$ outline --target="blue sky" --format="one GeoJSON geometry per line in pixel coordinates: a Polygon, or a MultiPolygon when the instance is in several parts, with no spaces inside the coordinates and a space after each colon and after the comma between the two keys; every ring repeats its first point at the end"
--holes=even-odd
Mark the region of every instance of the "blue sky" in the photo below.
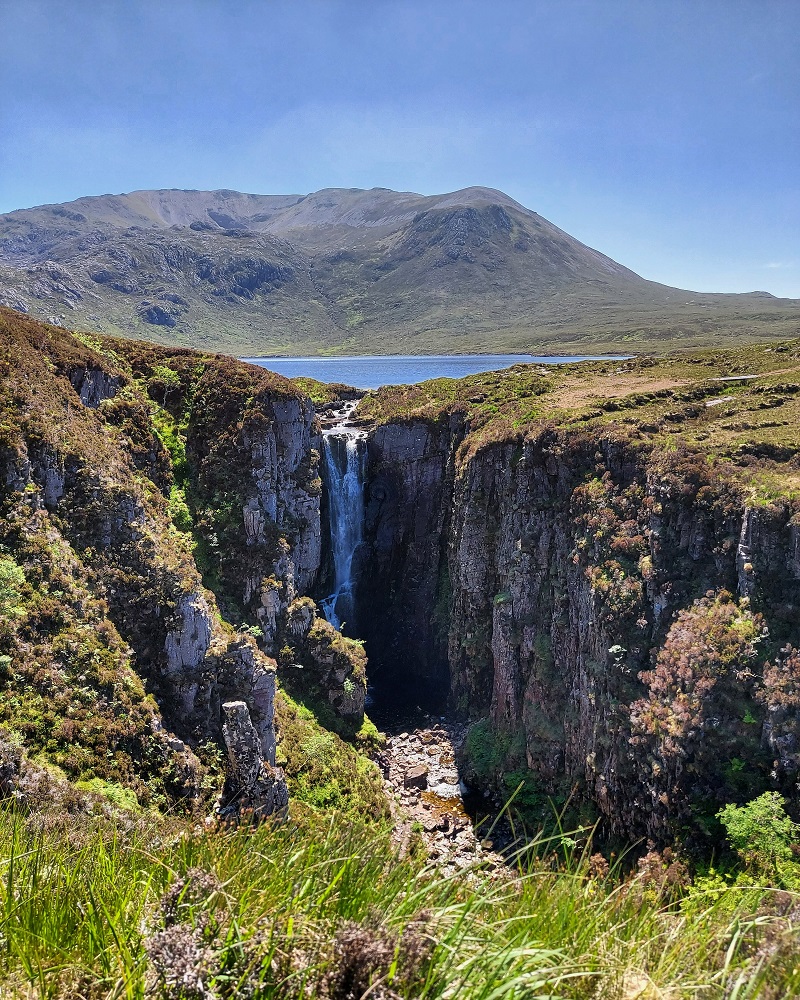
{"type": "Polygon", "coordinates": [[[759,289],[800,298],[800,0],[481,0],[6,0],[0,0],[0,211],[137,188],[228,188],[263,193],[302,193],[328,186],[385,187],[433,194],[475,184],[500,188],[573,235],[649,278],[697,290],[744,291],[759,289]]]}

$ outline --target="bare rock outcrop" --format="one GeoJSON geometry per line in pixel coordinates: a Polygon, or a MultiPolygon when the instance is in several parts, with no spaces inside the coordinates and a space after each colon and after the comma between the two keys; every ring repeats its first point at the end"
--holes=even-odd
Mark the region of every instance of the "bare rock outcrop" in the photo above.
{"type": "Polygon", "coordinates": [[[277,635],[288,607],[296,596],[309,592],[318,574],[321,558],[320,500],[322,487],[319,472],[318,429],[313,406],[286,381],[256,368],[241,367],[223,372],[207,370],[196,389],[187,436],[187,449],[198,506],[198,520],[225,588],[236,599],[238,613],[256,620],[264,633],[264,648],[274,655],[277,635]]]}
{"type": "Polygon", "coordinates": [[[315,603],[309,597],[297,598],[289,607],[286,616],[286,644],[281,651],[281,663],[288,675],[302,673],[302,678],[295,678],[295,683],[300,683],[305,693],[314,695],[331,706],[338,716],[357,728],[363,720],[366,695],[366,656],[362,644],[346,637],[318,615],[315,603]]]}
{"type": "Polygon", "coordinates": [[[101,369],[88,367],[81,369],[76,369],[70,375],[70,380],[84,406],[95,409],[105,400],[114,398],[122,385],[122,378],[101,369]]]}
{"type": "Polygon", "coordinates": [[[246,704],[242,701],[224,702],[222,709],[224,714],[223,735],[227,750],[230,769],[222,795],[218,811],[220,816],[230,818],[260,820],[272,815],[284,813],[288,805],[288,790],[282,770],[264,759],[260,740],[252,721],[246,704]]]}

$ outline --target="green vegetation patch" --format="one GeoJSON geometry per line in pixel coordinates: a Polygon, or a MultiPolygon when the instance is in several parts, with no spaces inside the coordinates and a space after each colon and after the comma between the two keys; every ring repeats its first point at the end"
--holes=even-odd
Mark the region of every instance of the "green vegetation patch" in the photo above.
{"type": "Polygon", "coordinates": [[[554,853],[551,842],[539,842],[506,868],[487,870],[479,863],[453,877],[399,852],[388,830],[341,816],[326,819],[296,803],[287,823],[206,831],[134,815],[124,822],[76,813],[69,823],[42,826],[6,809],[0,815],[0,911],[4,934],[0,987],[11,996],[124,996],[295,998],[300,996],[331,1000],[378,995],[418,1000],[459,996],[471,1000],[508,1000],[542,996],[586,1000],[608,997],[709,996],[789,997],[800,989],[796,955],[797,917],[786,897],[751,885],[744,889],[712,874],[693,885],[685,864],[668,852],[650,852],[629,875],[586,852],[554,853]]]}
{"type": "Polygon", "coordinates": [[[538,438],[552,428],[623,440],[645,449],[673,449],[679,445],[730,466],[734,475],[748,488],[754,501],[800,496],[800,478],[794,458],[800,449],[800,340],[779,343],[731,347],[727,350],[701,350],[612,361],[585,362],[555,366],[518,364],[505,371],[479,374],[462,379],[437,379],[412,386],[387,386],[367,394],[358,405],[357,416],[376,423],[420,421],[433,428],[448,426],[461,436],[458,458],[461,469],[474,452],[492,444],[515,444],[538,438]]]}
{"type": "MultiPolygon", "coordinates": [[[[292,798],[319,809],[335,809],[344,815],[367,817],[377,820],[387,819],[390,814],[378,767],[366,756],[336,733],[320,724],[312,710],[293,701],[286,692],[280,691],[276,700],[276,726],[279,737],[278,762],[285,770],[292,798]]],[[[358,741],[363,745],[372,734],[368,725],[358,741]]]]}
{"type": "Polygon", "coordinates": [[[0,557],[0,567],[14,567],[7,577],[4,610],[0,615],[0,724],[23,739],[29,752],[43,754],[74,780],[111,782],[126,787],[141,804],[166,806],[184,794],[176,760],[165,754],[154,729],[160,711],[146,690],[131,651],[108,616],[107,602],[92,593],[91,576],[69,544],[52,528],[46,515],[33,516],[8,505],[3,508],[0,545],[13,546],[14,557],[0,557]]]}

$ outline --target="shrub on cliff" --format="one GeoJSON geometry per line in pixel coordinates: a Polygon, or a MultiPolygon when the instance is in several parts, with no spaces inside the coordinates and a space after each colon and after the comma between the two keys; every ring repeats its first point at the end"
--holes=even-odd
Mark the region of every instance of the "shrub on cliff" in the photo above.
{"type": "Polygon", "coordinates": [[[717,815],[726,831],[728,840],[747,866],[760,874],[773,878],[779,873],[779,869],[793,859],[792,845],[798,840],[800,828],[786,813],[781,795],[773,790],[764,793],[744,806],[726,805],[717,815]]]}
{"type": "Polygon", "coordinates": [[[641,752],[642,779],[650,791],[652,802],[651,832],[663,834],[692,818],[702,823],[713,804],[744,799],[763,788],[764,772],[760,752],[758,727],[754,725],[757,647],[763,636],[763,619],[751,611],[746,600],[738,602],[724,591],[706,596],[679,612],[657,657],[654,668],[639,675],[647,687],[647,695],[631,704],[632,741],[641,752]]]}
{"type": "Polygon", "coordinates": [[[766,709],[766,719],[764,729],[765,742],[771,752],[773,772],[786,794],[792,796],[796,789],[797,774],[800,769],[800,651],[790,645],[779,652],[774,663],[765,664],[762,682],[757,693],[758,700],[766,709]]]}
{"type": "Polygon", "coordinates": [[[774,664],[767,664],[764,669],[763,682],[759,692],[759,699],[769,708],[793,712],[800,710],[800,651],[788,645],[780,654],[774,664]]]}

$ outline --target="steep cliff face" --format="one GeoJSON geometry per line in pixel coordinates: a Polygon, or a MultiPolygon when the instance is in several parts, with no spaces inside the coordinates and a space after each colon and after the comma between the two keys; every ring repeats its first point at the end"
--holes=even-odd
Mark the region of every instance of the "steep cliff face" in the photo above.
{"type": "MultiPolygon", "coordinates": [[[[187,457],[193,471],[191,486],[200,524],[207,524],[209,544],[215,551],[222,584],[237,600],[246,616],[255,617],[263,629],[267,648],[273,651],[280,622],[293,598],[310,590],[318,572],[321,554],[319,453],[313,406],[295,392],[281,396],[274,392],[236,397],[232,372],[227,367],[199,380],[187,429],[187,457]]],[[[259,378],[248,372],[240,376],[246,393],[251,393],[259,378]]]]}
{"type": "Polygon", "coordinates": [[[246,630],[256,630],[261,648],[277,659],[296,695],[312,695],[350,727],[358,728],[363,720],[365,686],[363,649],[356,644],[343,643],[342,637],[317,616],[311,641],[292,630],[294,602],[303,597],[315,619],[314,603],[306,596],[314,587],[320,571],[322,551],[320,452],[320,428],[311,400],[288,380],[260,368],[217,356],[213,358],[182,350],[167,350],[126,341],[114,341],[114,349],[125,357],[134,375],[155,406],[160,434],[173,451],[171,497],[177,489],[196,542],[195,555],[206,582],[216,595],[226,619],[246,630]],[[308,668],[307,684],[291,684],[297,665],[308,668]]]}
{"type": "MultiPolygon", "coordinates": [[[[769,498],[757,495],[751,465],[688,438],[677,441],[669,431],[677,424],[707,437],[713,405],[653,416],[651,398],[638,401],[637,421],[601,420],[598,408],[565,414],[560,424],[541,418],[493,425],[458,400],[431,412],[436,399],[420,398],[401,412],[390,396],[365,411],[386,420],[372,434],[361,600],[374,602],[367,647],[398,685],[448,675],[451,705],[483,721],[476,729],[463,765],[472,781],[508,795],[508,772],[528,777],[528,801],[568,798],[584,803],[621,835],[667,841],[679,828],[707,829],[722,802],[744,800],[773,785],[796,797],[796,698],[792,646],[800,641],[800,575],[797,558],[798,502],[791,497],[797,447],[782,447],[770,472],[788,477],[788,487],[769,498]]],[[[738,405],[763,408],[763,391],[738,405]]],[[[704,381],[700,399],[720,390],[704,381]]]]}
{"type": "Polygon", "coordinates": [[[421,421],[407,424],[388,423],[377,427],[369,437],[365,523],[366,546],[358,551],[354,573],[359,583],[356,596],[358,605],[364,611],[358,619],[371,654],[372,671],[404,683],[428,685],[433,691],[448,686],[447,636],[450,590],[446,552],[456,447],[461,435],[457,420],[444,419],[432,425],[421,421]]]}
{"type": "MultiPolygon", "coordinates": [[[[680,674],[694,654],[695,635],[688,633],[673,665],[680,679],[665,688],[646,673],[670,640],[673,616],[710,592],[725,605],[721,592],[736,593],[738,542],[744,533],[751,539],[739,603],[728,626],[733,630],[753,621],[751,607],[760,609],[772,639],[787,638],[800,605],[800,575],[795,573],[785,535],[791,534],[791,508],[747,511],[741,491],[718,470],[690,454],[657,454],[615,440],[582,440],[549,432],[519,447],[487,448],[470,462],[458,483],[450,557],[453,600],[449,650],[453,698],[470,711],[489,712],[495,730],[524,733],[526,766],[535,774],[544,792],[556,794],[577,786],[617,830],[631,836],[646,834],[661,839],[699,808],[707,809],[768,779],[769,763],[759,755],[760,714],[755,705],[757,666],[762,627],[753,628],[752,644],[734,652],[739,676],[725,703],[710,711],[702,705],[724,681],[724,641],[708,651],[708,690],[680,674]],[[649,725],[636,710],[640,698],[662,710],[649,725]],[[702,762],[696,741],[716,744],[717,758],[702,762]],[[680,716],[691,699],[698,700],[698,716],[687,721],[680,716]]],[[[706,632],[702,622],[694,623],[698,637],[706,632]]]]}
{"type": "Polygon", "coordinates": [[[194,558],[192,536],[175,527],[176,512],[189,514],[181,484],[191,495],[192,506],[207,518],[206,571],[244,606],[265,614],[262,581],[270,575],[285,608],[298,586],[308,586],[319,564],[319,507],[310,403],[287,382],[224,359],[178,351],[178,368],[171,368],[169,354],[138,347],[126,356],[126,344],[85,340],[4,311],[0,316],[3,357],[0,550],[13,604],[2,616],[1,723],[16,731],[33,751],[44,751],[72,777],[94,775],[133,786],[142,802],[211,792],[222,739],[222,702],[242,701],[247,705],[265,762],[275,764],[274,703],[277,667],[247,632],[237,632],[221,618],[214,594],[204,586],[194,558]],[[182,428],[167,406],[189,419],[182,428]],[[143,354],[151,363],[150,382],[142,366],[143,354]],[[228,546],[224,558],[216,558],[219,545],[228,546]]]}
{"type": "Polygon", "coordinates": [[[267,648],[272,649],[279,622],[293,598],[313,586],[320,564],[320,493],[318,433],[313,406],[288,380],[261,369],[218,356],[211,357],[184,350],[167,350],[126,341],[114,341],[114,349],[125,357],[139,383],[159,409],[161,437],[170,444],[174,460],[175,483],[182,488],[202,545],[197,557],[221,599],[228,617],[257,619],[264,630],[267,648]]]}

